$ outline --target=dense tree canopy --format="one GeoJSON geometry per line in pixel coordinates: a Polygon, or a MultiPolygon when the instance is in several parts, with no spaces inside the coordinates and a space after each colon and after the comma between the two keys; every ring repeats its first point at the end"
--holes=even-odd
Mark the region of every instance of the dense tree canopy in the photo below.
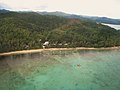
{"type": "Polygon", "coordinates": [[[118,31],[114,29],[104,25],[95,23],[96,22],[78,20],[76,19],[66,19],[66,18],[49,15],[40,15],[36,13],[32,12],[9,12],[7,13],[0,13],[0,52],[5,52],[18,50],[29,49],[38,48],[42,48],[42,44],[46,41],[48,41],[50,42],[49,47],[103,47],[120,46],[120,31],[118,31]]]}

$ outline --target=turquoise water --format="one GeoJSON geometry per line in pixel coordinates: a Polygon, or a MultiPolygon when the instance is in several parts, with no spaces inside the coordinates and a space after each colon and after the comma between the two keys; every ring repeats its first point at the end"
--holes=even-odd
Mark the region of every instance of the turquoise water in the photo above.
{"type": "Polygon", "coordinates": [[[45,52],[34,54],[19,55],[15,56],[4,57],[0,57],[0,90],[120,90],[120,51],[118,50],[115,50],[111,51],[63,51],[45,52]]]}

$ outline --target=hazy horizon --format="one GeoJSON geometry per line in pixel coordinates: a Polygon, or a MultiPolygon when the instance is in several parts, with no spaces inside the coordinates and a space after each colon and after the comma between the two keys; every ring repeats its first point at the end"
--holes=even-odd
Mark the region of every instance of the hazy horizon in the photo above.
{"type": "Polygon", "coordinates": [[[67,13],[80,15],[93,16],[107,17],[114,18],[120,18],[120,12],[118,12],[119,7],[120,9],[120,3],[119,5],[120,1],[118,0],[90,0],[92,1],[84,0],[85,1],[80,0],[72,1],[74,0],[69,1],[65,0],[58,1],[54,0],[28,0],[30,1],[26,0],[22,1],[18,0],[0,0],[0,9],[5,9],[15,11],[38,11],[43,12],[41,11],[53,12],[58,11],[67,13]]]}

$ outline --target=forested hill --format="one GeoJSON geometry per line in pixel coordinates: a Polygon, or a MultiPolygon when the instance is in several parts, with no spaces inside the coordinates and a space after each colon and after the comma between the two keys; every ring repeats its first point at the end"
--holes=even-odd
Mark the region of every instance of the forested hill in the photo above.
{"type": "Polygon", "coordinates": [[[33,12],[7,12],[5,13],[0,13],[0,52],[4,52],[20,50],[29,49],[33,49],[42,48],[42,46],[45,41],[49,41],[50,42],[49,47],[103,47],[120,46],[120,31],[118,31],[110,27],[95,23],[96,22],[84,21],[76,19],[66,19],[66,18],[49,15],[41,15],[37,13],[33,12]]]}

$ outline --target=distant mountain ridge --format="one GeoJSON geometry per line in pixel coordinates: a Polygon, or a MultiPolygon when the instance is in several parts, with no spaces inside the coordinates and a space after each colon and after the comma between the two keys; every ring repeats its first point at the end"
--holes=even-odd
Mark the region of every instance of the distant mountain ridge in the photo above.
{"type": "Polygon", "coordinates": [[[62,12],[57,11],[55,12],[36,12],[42,15],[50,15],[61,16],[67,18],[71,18],[85,20],[90,20],[100,23],[113,24],[120,25],[120,19],[114,19],[106,17],[102,17],[92,16],[87,16],[81,15],[69,14],[62,12]]]}
{"type": "Polygon", "coordinates": [[[49,15],[62,16],[71,16],[71,14],[69,14],[62,12],[57,11],[55,12],[38,12],[39,14],[44,15],[49,15]]]}
{"type": "MultiPolygon", "coordinates": [[[[91,20],[96,22],[99,23],[111,24],[120,25],[120,19],[114,19],[106,17],[90,16],[78,15],[74,14],[70,14],[58,11],[53,12],[49,12],[45,11],[47,12],[36,12],[42,15],[50,15],[61,16],[67,18],[79,19],[84,20],[91,20]]],[[[0,9],[0,13],[6,13],[11,12],[11,11],[4,9],[0,9]]],[[[25,12],[27,12],[26,10],[25,12]]],[[[24,12],[24,11],[23,10],[23,12],[24,12]]]]}
{"type": "Polygon", "coordinates": [[[11,11],[4,9],[0,9],[0,13],[7,13],[11,11]]]}

